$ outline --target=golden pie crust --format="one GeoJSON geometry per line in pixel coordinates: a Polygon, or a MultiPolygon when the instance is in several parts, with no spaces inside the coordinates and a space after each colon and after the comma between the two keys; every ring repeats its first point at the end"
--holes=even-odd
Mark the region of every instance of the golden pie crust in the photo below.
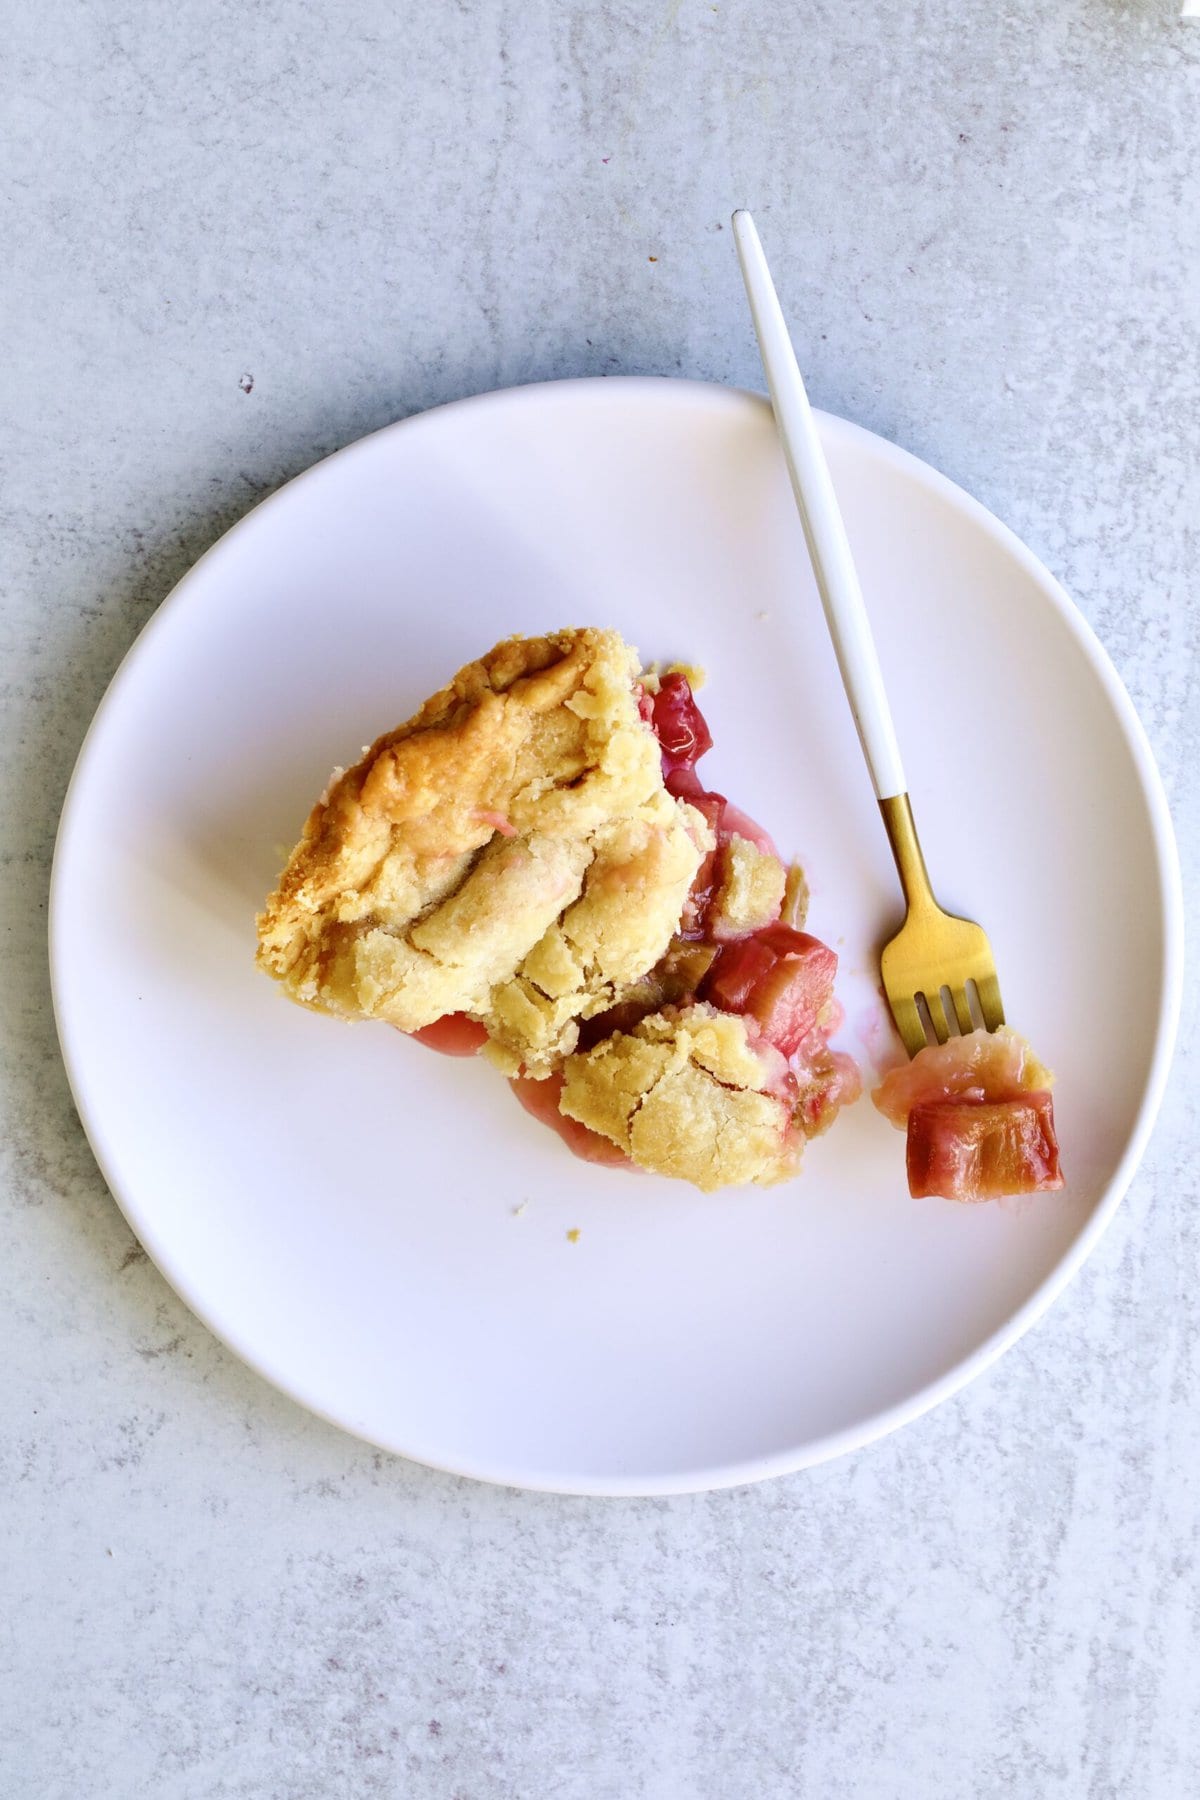
{"type": "Polygon", "coordinates": [[[378,739],[315,807],[259,922],[258,962],[296,1002],[349,1019],[379,1019],[410,1032],[452,1013],[464,1012],[483,1023],[500,1066],[548,1075],[577,1044],[579,1022],[617,1003],[668,949],[695,874],[714,840],[702,816],[664,788],[659,744],[637,710],[637,654],[613,631],[582,629],[508,640],[465,668],[409,721],[378,739]]]}
{"type": "Polygon", "coordinates": [[[791,1106],[775,1092],[788,1067],[781,1054],[765,1043],[753,1041],[745,1019],[701,1003],[648,1016],[633,1027],[565,1060],[560,1111],[608,1138],[645,1170],[686,1179],[704,1191],[737,1185],[771,1185],[797,1172],[804,1139],[793,1127],[791,1106]]]}

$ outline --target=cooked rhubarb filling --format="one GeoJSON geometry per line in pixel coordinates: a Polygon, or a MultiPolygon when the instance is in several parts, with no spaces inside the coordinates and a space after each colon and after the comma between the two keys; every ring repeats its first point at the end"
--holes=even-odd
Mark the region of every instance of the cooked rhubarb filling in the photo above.
{"type": "Polygon", "coordinates": [[[1005,1027],[991,1034],[981,1030],[922,1050],[912,1061],[889,1073],[872,1099],[895,1126],[906,1131],[908,1184],[914,1197],[937,1196],[969,1202],[1057,1189],[1063,1187],[1050,1091],[1054,1077],[1016,1033],[1005,1027]]]}

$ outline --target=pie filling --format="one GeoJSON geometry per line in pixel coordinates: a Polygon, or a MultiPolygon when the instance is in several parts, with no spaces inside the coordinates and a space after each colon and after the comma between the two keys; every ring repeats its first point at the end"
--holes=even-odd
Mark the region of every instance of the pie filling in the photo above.
{"type": "Polygon", "coordinates": [[[876,1107],[907,1136],[907,1172],[913,1197],[937,1196],[966,1203],[1059,1189],[1063,1186],[1051,1095],[1052,1073],[1034,1057],[1027,1043],[1006,1026],[993,1034],[982,1030],[923,1049],[912,1061],[889,1073],[873,1097],[876,1107]]]}

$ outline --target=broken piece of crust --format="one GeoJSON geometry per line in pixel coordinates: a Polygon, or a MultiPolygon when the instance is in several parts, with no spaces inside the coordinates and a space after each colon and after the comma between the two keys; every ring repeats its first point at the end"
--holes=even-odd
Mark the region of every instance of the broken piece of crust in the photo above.
{"type": "Polygon", "coordinates": [[[499,1062],[546,1074],[577,1042],[579,1021],[612,1005],[666,950],[701,859],[714,840],[700,814],[665,791],[658,743],[637,712],[637,656],[616,632],[586,629],[508,640],[466,667],[409,722],[382,736],[317,804],[259,921],[258,963],[299,1003],[347,1018],[379,1018],[410,1032],[453,1012],[467,1012],[485,1024],[499,1062]]]}
{"type": "Polygon", "coordinates": [[[563,1067],[562,1113],[610,1139],[644,1169],[688,1180],[704,1191],[744,1184],[771,1185],[797,1172],[804,1138],[792,1126],[791,1106],[771,1090],[786,1076],[787,1062],[770,1045],[752,1043],[744,1018],[698,1003],[646,1017],[632,1031],[607,1037],[590,1051],[569,1056],[563,1067]]]}

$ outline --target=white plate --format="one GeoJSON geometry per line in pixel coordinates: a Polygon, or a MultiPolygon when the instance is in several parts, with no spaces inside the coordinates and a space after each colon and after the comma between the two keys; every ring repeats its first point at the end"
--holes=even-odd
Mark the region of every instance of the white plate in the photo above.
{"type": "Polygon", "coordinates": [[[496,1481],[583,1493],[667,1493],[746,1481],[818,1462],[910,1419],[977,1373],[1042,1312],[1098,1238],[1143,1149],[1166,1072],[1180,988],[1180,896],[1171,827],[1145,738],[1108,660],[1059,587],[1010,533],[963,493],[903,452],[844,421],[820,421],[877,629],[928,857],[945,900],[987,924],[1010,1016],[1055,1068],[1067,1191],[1024,1206],[967,1208],[906,1197],[902,1140],[863,1102],[811,1149],[798,1184],[719,1196],[583,1166],[523,1113],[488,1066],[439,1058],[382,1026],[349,1027],[293,1008],[253,966],[254,916],[326,775],[497,638],[572,623],[614,624],[649,656],[694,659],[709,669],[710,780],[760,818],[810,869],[813,928],[842,951],[848,1047],[877,1007],[872,951],[897,916],[895,879],[840,687],[766,404],[740,392],[672,380],[555,383],[464,402],[382,431],[314,468],[252,513],[188,574],[131,650],[90,730],[62,817],[52,901],[52,965],[60,1033],[79,1111],[112,1190],[155,1263],[213,1331],[283,1390],[357,1434],[426,1463],[496,1481]]]}

